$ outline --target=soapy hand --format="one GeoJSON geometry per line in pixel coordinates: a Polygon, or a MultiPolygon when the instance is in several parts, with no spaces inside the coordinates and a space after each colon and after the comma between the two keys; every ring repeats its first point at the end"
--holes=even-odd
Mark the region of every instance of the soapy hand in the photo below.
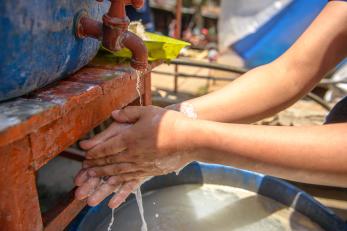
{"type": "Polygon", "coordinates": [[[106,197],[118,188],[119,192],[110,200],[109,207],[116,207],[147,178],[152,176],[165,174],[177,170],[192,160],[192,156],[188,152],[189,148],[183,134],[185,129],[180,126],[180,121],[187,120],[185,116],[178,112],[166,110],[158,107],[149,106],[147,107],[128,107],[122,110],[113,112],[112,115],[116,121],[107,129],[93,138],[87,141],[81,142],[81,147],[87,150],[87,159],[84,163],[84,168],[78,175],[75,181],[78,188],[76,192],[76,197],[80,199],[88,198],[88,204],[95,205],[99,203],[106,197]],[[111,176],[106,181],[101,183],[100,178],[98,178],[104,176],[111,176]]]}
{"type": "MultiPolygon", "coordinates": [[[[95,206],[105,199],[108,196],[117,190],[117,197],[118,198],[114,197],[110,200],[109,205],[111,208],[118,207],[129,194],[137,188],[141,181],[137,180],[125,182],[119,180],[119,178],[112,176],[108,178],[93,177],[89,175],[87,169],[83,168],[75,177],[75,183],[78,187],[75,192],[76,198],[80,200],[87,199],[87,203],[91,206],[95,206]]],[[[124,123],[123,124],[113,123],[103,132],[98,134],[85,145],[82,147],[87,150],[91,149],[104,142],[110,138],[119,134],[123,131],[132,125],[124,123]]]]}

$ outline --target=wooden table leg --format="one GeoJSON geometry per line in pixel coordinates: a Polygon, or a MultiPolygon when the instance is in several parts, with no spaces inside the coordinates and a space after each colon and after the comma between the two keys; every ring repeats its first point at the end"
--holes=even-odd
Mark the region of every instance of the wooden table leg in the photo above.
{"type": "Polygon", "coordinates": [[[43,230],[43,226],[42,222],[38,196],[36,187],[35,174],[34,170],[30,166],[32,156],[28,137],[26,137],[21,140],[0,148],[0,227],[1,230],[12,231],[39,231],[43,230]]]}

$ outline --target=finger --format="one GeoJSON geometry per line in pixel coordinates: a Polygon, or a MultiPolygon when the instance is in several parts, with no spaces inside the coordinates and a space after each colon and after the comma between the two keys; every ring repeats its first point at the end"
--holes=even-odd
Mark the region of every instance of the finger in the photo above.
{"type": "Polygon", "coordinates": [[[128,196],[139,187],[140,187],[140,180],[133,180],[135,181],[131,181],[127,182],[123,185],[121,187],[118,191],[112,198],[109,202],[108,205],[110,208],[116,208],[122,203],[123,203],[128,196]]]}
{"type": "Polygon", "coordinates": [[[105,182],[99,186],[97,190],[89,197],[87,201],[88,205],[92,206],[96,206],[97,205],[101,202],[108,196],[119,189],[122,183],[122,182],[119,181],[117,177],[112,176],[105,182]],[[112,182],[117,182],[112,184],[109,182],[111,182],[110,179],[112,179],[112,182]]]}
{"type": "Polygon", "coordinates": [[[89,178],[89,177],[88,173],[86,169],[81,169],[75,177],[74,182],[76,186],[82,186],[89,178]]]}
{"type": "Polygon", "coordinates": [[[104,157],[116,154],[126,149],[126,144],[124,141],[123,135],[121,134],[119,135],[118,135],[109,139],[103,143],[99,145],[87,152],[86,157],[88,159],[95,159],[104,157]]]}
{"type": "Polygon", "coordinates": [[[95,167],[88,169],[88,175],[95,177],[100,177],[107,176],[118,175],[126,173],[130,173],[137,172],[143,169],[148,166],[146,166],[137,164],[127,163],[121,163],[117,164],[113,164],[100,167],[95,167]]]}
{"type": "Polygon", "coordinates": [[[87,150],[88,150],[104,142],[110,138],[119,134],[124,130],[132,126],[130,124],[112,123],[107,129],[88,140],[81,141],[79,144],[82,149],[87,150]]]}
{"type": "Polygon", "coordinates": [[[96,177],[90,177],[87,182],[86,182],[82,185],[76,189],[75,193],[75,197],[79,200],[82,200],[86,198],[94,192],[100,183],[101,179],[96,177]]]}
{"type": "Polygon", "coordinates": [[[127,162],[131,162],[128,160],[132,160],[136,157],[131,155],[126,150],[123,151],[115,155],[107,156],[103,158],[93,159],[85,159],[83,162],[83,168],[88,168],[96,166],[103,166],[111,164],[127,162]]]}
{"type": "Polygon", "coordinates": [[[140,117],[144,109],[144,107],[136,106],[129,106],[125,108],[120,110],[116,110],[112,112],[112,116],[117,122],[126,123],[133,123],[137,121],[140,117]]]}
{"type": "Polygon", "coordinates": [[[132,181],[140,179],[144,179],[149,177],[152,175],[148,172],[142,171],[138,171],[136,172],[128,173],[124,173],[116,176],[118,177],[120,181],[125,182],[132,181]]]}

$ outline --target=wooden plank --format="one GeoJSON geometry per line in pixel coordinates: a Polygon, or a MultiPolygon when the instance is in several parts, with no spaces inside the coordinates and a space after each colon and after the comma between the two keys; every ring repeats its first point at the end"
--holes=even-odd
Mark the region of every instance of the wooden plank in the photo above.
{"type": "Polygon", "coordinates": [[[57,82],[54,86],[47,87],[40,90],[31,95],[30,98],[42,101],[53,103],[59,106],[60,112],[61,110],[61,115],[66,114],[71,110],[77,106],[82,103],[87,103],[92,101],[99,96],[102,95],[102,89],[98,86],[94,84],[81,83],[69,81],[69,79],[57,82]]]}
{"type": "MultiPolygon", "coordinates": [[[[64,80],[56,83],[33,93],[29,96],[6,102],[0,104],[0,147],[4,146],[24,137],[39,128],[46,125],[50,122],[57,119],[78,105],[92,100],[101,94],[107,95],[111,91],[118,89],[129,79],[133,80],[136,79],[135,70],[130,67],[129,64],[115,64],[108,59],[97,59],[88,67],[83,68],[75,74],[64,80]]],[[[150,64],[149,71],[159,65],[162,61],[157,61],[150,64]]]]}
{"type": "Polygon", "coordinates": [[[73,220],[86,205],[86,201],[84,200],[82,201],[74,199],[74,190],[73,190],[66,196],[65,200],[60,203],[59,202],[59,206],[48,212],[43,215],[44,225],[45,226],[44,230],[47,231],[63,231],[68,224],[73,220]]]}
{"type": "Polygon", "coordinates": [[[43,126],[49,122],[56,119],[60,116],[60,111],[56,104],[49,102],[43,102],[39,100],[21,98],[14,100],[3,103],[0,104],[0,147],[9,144],[26,136],[27,134],[41,126],[43,126]],[[41,116],[35,116],[39,114],[41,116]]]}
{"type": "Polygon", "coordinates": [[[28,136],[22,139],[5,147],[0,147],[0,161],[1,165],[0,170],[0,220],[0,229],[5,231],[38,231],[43,229],[37,191],[36,189],[35,174],[33,169],[29,167],[31,159],[30,146],[28,136]]]}
{"type": "Polygon", "coordinates": [[[100,87],[96,85],[85,84],[66,81],[59,81],[53,86],[41,89],[41,90],[33,93],[28,98],[20,98],[16,100],[0,104],[0,111],[1,113],[0,122],[2,129],[0,127],[0,146],[3,146],[23,137],[43,126],[67,113],[77,105],[82,102],[87,102],[102,94],[102,91],[100,87]]]}
{"type": "Polygon", "coordinates": [[[116,109],[122,108],[137,98],[137,94],[135,90],[136,81],[123,78],[118,78],[115,84],[109,81],[107,81],[100,85],[106,93],[87,103],[81,103],[67,114],[64,115],[60,118],[30,134],[30,138],[32,145],[32,150],[34,158],[33,166],[36,170],[46,163],[65,149],[74,143],[85,134],[93,128],[108,118],[111,112],[116,109]]]}

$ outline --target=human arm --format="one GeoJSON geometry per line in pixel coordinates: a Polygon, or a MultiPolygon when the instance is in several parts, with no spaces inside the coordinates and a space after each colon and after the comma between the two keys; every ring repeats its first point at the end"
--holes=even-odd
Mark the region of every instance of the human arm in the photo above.
{"type": "Polygon", "coordinates": [[[96,176],[101,176],[115,174],[122,175],[122,172],[126,172],[128,180],[160,174],[167,172],[156,169],[155,160],[171,157],[178,157],[179,163],[174,168],[194,160],[212,163],[217,163],[242,168],[301,182],[343,187],[347,187],[347,143],[345,139],[347,128],[347,123],[317,126],[294,127],[249,125],[239,124],[228,124],[216,122],[199,120],[193,120],[182,117],[177,117],[178,113],[150,106],[145,108],[135,107],[130,107],[114,114],[116,120],[124,121],[125,115],[131,115],[130,120],[137,121],[135,126],[131,128],[118,139],[125,139],[131,152],[125,155],[121,153],[114,155],[110,155],[113,151],[108,144],[103,144],[89,151],[87,155],[89,159],[85,163],[89,166],[102,166],[90,168],[90,171],[96,172],[96,176]],[[145,129],[154,115],[160,115],[155,124],[150,125],[150,129],[145,129]],[[139,172],[137,167],[146,162],[154,164],[149,168],[141,168],[143,172],[139,172]],[[133,167],[122,168],[119,164],[125,162],[135,163],[133,167]],[[112,168],[106,169],[107,162],[121,167],[115,167],[116,171],[111,172],[112,168]],[[149,144],[148,139],[153,143],[145,150],[141,149],[145,144],[149,144]],[[151,136],[154,129],[156,132],[155,137],[151,136]],[[108,156],[108,162],[101,157],[108,156]]]}
{"type": "MultiPolygon", "coordinates": [[[[276,60],[266,65],[258,67],[248,72],[222,89],[198,98],[186,101],[194,106],[199,119],[227,122],[250,123],[272,115],[288,107],[309,92],[320,80],[323,76],[346,56],[347,52],[347,3],[335,1],[329,3],[311,25],[295,43],[292,47],[276,60]]],[[[180,104],[168,107],[179,111],[180,104]]]]}
{"type": "MultiPolygon", "coordinates": [[[[259,172],[299,182],[342,187],[347,187],[347,151],[347,144],[344,139],[347,128],[347,123],[319,126],[297,127],[282,127],[238,124],[229,124],[199,120],[193,120],[182,117],[176,112],[150,106],[152,107],[130,107],[114,114],[117,121],[124,122],[125,115],[132,115],[129,122],[137,121],[135,126],[131,127],[117,139],[126,141],[121,145],[111,146],[106,142],[92,148],[87,154],[88,158],[83,165],[87,168],[83,173],[86,178],[78,176],[76,180],[79,187],[76,194],[79,199],[88,198],[88,205],[96,205],[114,191],[118,192],[109,202],[109,207],[118,207],[130,193],[140,186],[142,181],[150,176],[161,175],[181,168],[186,164],[194,160],[227,165],[259,172]],[[95,184],[95,180],[103,176],[111,176],[106,183],[99,186],[95,184]],[[150,118],[160,114],[155,123],[150,118]],[[132,152],[122,152],[126,146],[132,152]],[[150,124],[151,129],[142,129],[150,124]],[[116,149],[118,153],[111,155],[116,149]],[[155,136],[152,136],[154,130],[156,130],[155,136]],[[147,145],[147,149],[142,148],[147,145]]],[[[95,138],[92,142],[99,142],[95,138]]]]}
{"type": "Polygon", "coordinates": [[[217,163],[260,172],[290,180],[307,183],[332,186],[347,187],[347,143],[345,139],[345,135],[347,131],[347,123],[318,126],[289,127],[279,126],[266,126],[234,124],[228,124],[205,121],[189,121],[189,128],[187,129],[188,124],[185,120],[181,126],[186,130],[182,138],[183,140],[187,140],[188,149],[195,150],[196,153],[195,158],[200,161],[212,163],[217,163]]]}

